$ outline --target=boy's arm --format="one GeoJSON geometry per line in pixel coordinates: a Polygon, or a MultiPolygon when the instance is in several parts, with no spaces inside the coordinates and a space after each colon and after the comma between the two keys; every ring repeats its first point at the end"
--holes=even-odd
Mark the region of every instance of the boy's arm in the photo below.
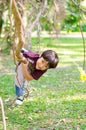
{"type": "Polygon", "coordinates": [[[28,67],[28,61],[27,64],[21,63],[22,65],[23,70],[25,78],[27,78],[25,79],[29,81],[33,80],[33,78],[29,73],[27,69],[28,67]]]}

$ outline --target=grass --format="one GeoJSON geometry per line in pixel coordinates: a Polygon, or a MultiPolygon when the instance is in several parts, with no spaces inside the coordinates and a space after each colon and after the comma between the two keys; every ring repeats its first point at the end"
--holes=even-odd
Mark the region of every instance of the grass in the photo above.
{"type": "MultiPolygon", "coordinates": [[[[56,51],[59,55],[60,59],[60,62],[57,68],[53,70],[48,70],[48,72],[42,77],[37,81],[32,81],[30,86],[35,88],[35,90],[31,92],[28,98],[24,103],[22,106],[17,107],[9,106],[5,106],[5,114],[7,118],[7,130],[86,130],[86,82],[82,82],[80,79],[79,72],[76,65],[77,63],[81,68],[83,65],[83,49],[82,40],[80,39],[73,39],[63,38],[58,40],[54,39],[50,39],[46,38],[47,39],[41,39],[40,42],[40,52],[46,49],[52,49],[56,51]]],[[[15,96],[14,81],[13,83],[14,75],[14,70],[15,66],[11,57],[5,53],[6,54],[1,54],[0,61],[0,95],[4,102],[7,98],[11,98],[15,96]]],[[[39,48],[39,44],[37,43],[37,39],[33,39],[33,50],[38,52],[37,48],[39,48]]],[[[0,130],[4,129],[3,128],[1,114],[0,115],[0,130]]]]}

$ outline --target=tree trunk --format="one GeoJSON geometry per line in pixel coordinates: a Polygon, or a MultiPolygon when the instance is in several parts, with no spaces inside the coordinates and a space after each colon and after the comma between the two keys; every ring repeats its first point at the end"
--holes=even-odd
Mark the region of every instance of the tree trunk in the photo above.
{"type": "Polygon", "coordinates": [[[1,34],[4,21],[2,17],[3,17],[4,7],[4,6],[3,2],[0,2],[0,36],[1,34]]]}

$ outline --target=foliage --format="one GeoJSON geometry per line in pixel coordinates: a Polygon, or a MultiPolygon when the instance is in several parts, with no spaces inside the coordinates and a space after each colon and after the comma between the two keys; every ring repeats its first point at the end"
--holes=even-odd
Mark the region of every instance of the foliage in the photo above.
{"type": "Polygon", "coordinates": [[[80,26],[82,26],[82,30],[85,31],[86,31],[85,29],[86,27],[86,23],[85,25],[84,21],[86,18],[85,12],[86,12],[84,8],[83,10],[82,2],[79,0],[74,0],[76,1],[71,0],[67,0],[66,11],[67,16],[65,18],[62,26],[62,30],[65,30],[69,32],[71,31],[74,32],[79,32],[80,30],[80,26]]]}

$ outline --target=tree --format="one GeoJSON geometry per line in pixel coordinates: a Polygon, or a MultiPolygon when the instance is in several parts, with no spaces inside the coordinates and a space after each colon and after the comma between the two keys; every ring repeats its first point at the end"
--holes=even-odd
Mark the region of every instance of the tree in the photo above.
{"type": "Polygon", "coordinates": [[[83,9],[82,2],[84,1],[78,0],[73,1],[75,0],[67,0],[66,12],[66,16],[64,20],[63,25],[62,27],[64,28],[61,28],[69,32],[70,31],[80,31],[80,24],[81,22],[83,26],[84,23],[83,20],[84,22],[86,15],[86,10],[84,7],[83,9]]]}
{"type": "Polygon", "coordinates": [[[2,27],[4,22],[3,18],[4,6],[3,2],[1,0],[0,5],[0,35],[2,31],[2,27]]]}
{"type": "MultiPolygon", "coordinates": [[[[32,38],[31,36],[32,32],[37,30],[38,34],[41,34],[39,33],[40,29],[39,29],[40,27],[42,31],[43,30],[51,31],[54,30],[58,33],[60,29],[61,28],[59,28],[62,21],[64,17],[65,8],[64,10],[65,5],[65,1],[63,0],[31,0],[33,1],[29,0],[21,0],[17,1],[17,0],[15,1],[17,10],[17,12],[12,8],[14,8],[12,4],[12,2],[15,0],[9,0],[9,11],[8,16],[9,14],[9,20],[8,18],[10,25],[11,28],[9,29],[12,33],[11,34],[12,41],[16,41],[16,44],[18,44],[18,38],[21,36],[17,34],[19,33],[18,32],[19,24],[22,24],[23,35],[25,38],[28,37],[28,49],[31,50],[31,38],[32,38]],[[21,17],[21,22],[18,24],[17,15],[19,11],[19,15],[18,16],[21,17]],[[14,10],[13,12],[14,16],[13,18],[12,11],[13,10],[14,10]],[[14,18],[15,16],[15,20],[14,22],[14,18]],[[15,22],[16,20],[17,22],[15,22]],[[16,33],[17,35],[15,35],[16,33]]],[[[25,41],[24,45],[26,43],[26,39],[25,41]]]]}

